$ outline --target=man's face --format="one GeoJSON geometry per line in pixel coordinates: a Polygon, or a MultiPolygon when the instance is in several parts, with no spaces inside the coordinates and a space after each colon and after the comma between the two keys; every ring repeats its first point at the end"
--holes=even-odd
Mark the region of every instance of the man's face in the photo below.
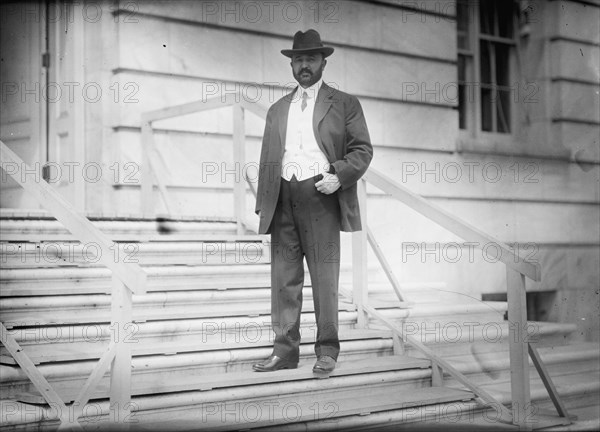
{"type": "Polygon", "coordinates": [[[311,86],[321,79],[322,74],[326,64],[326,61],[323,57],[322,53],[314,53],[310,54],[294,55],[291,64],[294,78],[296,79],[303,88],[307,88],[311,86]]]}

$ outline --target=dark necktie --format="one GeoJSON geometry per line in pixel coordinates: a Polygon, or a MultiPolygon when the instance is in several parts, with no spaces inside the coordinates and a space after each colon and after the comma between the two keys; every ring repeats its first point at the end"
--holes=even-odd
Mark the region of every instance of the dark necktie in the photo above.
{"type": "Polygon", "coordinates": [[[302,97],[301,110],[304,111],[307,106],[307,99],[308,97],[307,92],[304,91],[302,97]]]}

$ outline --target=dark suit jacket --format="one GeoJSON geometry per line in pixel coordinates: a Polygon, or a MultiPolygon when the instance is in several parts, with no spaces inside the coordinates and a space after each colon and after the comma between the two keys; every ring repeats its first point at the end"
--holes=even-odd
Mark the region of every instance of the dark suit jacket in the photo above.
{"type": "MultiPolygon", "coordinates": [[[[316,141],[330,163],[334,166],[341,184],[337,192],[341,213],[341,227],[343,231],[361,231],[361,223],[358,203],[356,183],[366,171],[372,158],[373,151],[366,123],[360,103],[356,97],[332,88],[323,82],[315,102],[313,125],[316,141]]],[[[284,151],[289,107],[297,88],[293,92],[277,101],[268,111],[262,145],[257,193],[256,213],[260,213],[259,234],[270,233],[270,226],[276,207],[280,189],[281,167],[284,151]]]]}

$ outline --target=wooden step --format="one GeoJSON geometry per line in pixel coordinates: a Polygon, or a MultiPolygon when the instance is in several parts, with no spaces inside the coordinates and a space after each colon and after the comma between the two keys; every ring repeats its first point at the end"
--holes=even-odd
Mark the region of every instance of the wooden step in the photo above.
{"type": "MultiPolygon", "coordinates": [[[[232,218],[216,218],[184,217],[173,219],[167,217],[145,218],[140,215],[105,217],[88,215],[89,220],[112,240],[117,241],[161,241],[165,238],[170,238],[174,241],[207,240],[229,240],[239,238],[236,225],[232,218]]],[[[25,241],[29,242],[48,241],[78,241],[64,226],[46,213],[28,216],[24,214],[20,217],[12,217],[3,211],[0,215],[0,241],[25,241]]],[[[257,239],[265,236],[253,236],[257,239]]]]}
{"type": "MultiPolygon", "coordinates": [[[[264,288],[240,289],[221,290],[154,292],[141,296],[133,295],[133,322],[140,322],[162,320],[238,316],[249,316],[270,315],[270,307],[271,290],[264,288]]],[[[89,294],[88,295],[21,297],[1,298],[0,303],[3,320],[8,327],[17,327],[51,325],[59,325],[67,323],[105,323],[110,321],[111,295],[89,294]],[[57,308],[65,312],[61,317],[56,315],[57,308]]],[[[306,312],[314,312],[314,307],[311,287],[306,287],[303,291],[303,303],[302,310],[306,312]]],[[[352,311],[356,310],[356,306],[341,296],[339,302],[339,310],[352,311]]]]}
{"type": "MultiPolygon", "coordinates": [[[[240,372],[252,372],[252,365],[267,358],[272,352],[272,346],[267,347],[186,353],[168,356],[150,356],[132,357],[132,391],[136,393],[152,386],[162,389],[167,388],[171,383],[197,379],[201,380],[209,376],[240,372]]],[[[91,360],[42,364],[37,367],[59,394],[71,395],[79,391],[98,362],[91,360]]],[[[338,365],[393,355],[392,342],[388,339],[367,339],[363,340],[342,340],[338,365]]],[[[0,365],[1,379],[4,399],[14,399],[17,394],[34,392],[34,387],[19,367],[0,365]]],[[[432,372],[428,369],[419,369],[408,372],[401,371],[387,372],[376,378],[361,379],[363,383],[376,382],[400,382],[402,386],[410,386],[429,384],[432,372]]],[[[310,344],[300,344],[300,365],[313,365],[315,361],[314,345],[310,344]]],[[[287,386],[285,391],[294,392],[309,385],[302,382],[278,383],[278,388],[269,389],[278,394],[285,390],[281,386],[287,386]]],[[[241,387],[242,393],[236,391],[237,396],[225,390],[220,397],[236,397],[242,394],[245,387],[241,387]]],[[[110,378],[107,373],[100,381],[107,389],[110,378]]],[[[326,383],[317,385],[321,390],[331,387],[326,383]]],[[[107,397],[100,393],[97,397],[107,397]]],[[[216,400],[214,394],[210,400],[216,400]]]]}
{"type": "MultiPolygon", "coordinates": [[[[336,388],[335,392],[326,391],[323,386],[305,385],[303,390],[284,394],[261,391],[251,398],[237,399],[214,398],[213,393],[221,394],[220,390],[134,397],[132,402],[133,411],[130,418],[135,423],[131,425],[135,430],[244,430],[248,428],[273,427],[279,429],[296,424],[305,430],[307,422],[322,424],[319,430],[331,430],[332,425],[343,424],[344,420],[351,419],[350,425],[360,419],[367,419],[380,413],[385,415],[400,410],[405,415],[421,406],[434,405],[445,412],[450,408],[455,412],[457,405],[467,404],[474,405],[472,393],[456,389],[435,387],[403,388],[395,383],[385,386],[370,384],[364,379],[365,384],[358,388],[336,388]],[[261,416],[253,416],[256,411],[262,411],[261,416]],[[196,401],[190,404],[190,396],[196,401]]],[[[42,406],[11,402],[16,414],[8,419],[7,426],[25,426],[27,421],[39,427],[48,427],[56,418],[56,414],[42,406]]],[[[86,427],[104,428],[110,420],[108,401],[91,401],[91,410],[83,409],[90,417],[80,418],[80,422],[86,427]]],[[[344,380],[352,377],[339,377],[326,380],[305,380],[306,383],[331,383],[344,380]]],[[[267,386],[263,385],[256,388],[272,389],[273,385],[267,386]]],[[[233,390],[229,396],[236,397],[233,390]]]]}
{"type": "MultiPolygon", "coordinates": [[[[475,322],[467,313],[486,309],[484,304],[466,308],[459,304],[445,306],[444,311],[448,316],[439,316],[437,305],[434,309],[429,305],[416,305],[412,310],[398,309],[381,310],[383,314],[401,323],[410,335],[417,335],[426,343],[444,343],[456,345],[456,342],[470,343],[472,334],[476,340],[482,340],[486,334],[485,330],[489,324],[474,326],[475,322]],[[470,325],[461,334],[461,339],[453,338],[449,339],[443,322],[451,322],[450,330],[456,330],[456,325],[470,325]]],[[[157,343],[162,342],[162,338],[173,340],[183,337],[191,337],[202,338],[207,332],[211,332],[222,338],[224,331],[229,339],[232,334],[258,330],[263,334],[270,334],[270,309],[265,303],[263,314],[250,313],[254,310],[246,300],[246,309],[238,317],[226,317],[221,315],[212,318],[190,319],[182,315],[172,320],[154,320],[140,321],[129,330],[138,339],[152,338],[157,343]]],[[[5,323],[10,332],[24,348],[34,345],[42,346],[50,344],[56,345],[67,341],[72,343],[82,343],[85,347],[91,342],[105,342],[114,335],[114,331],[109,330],[109,317],[107,308],[103,320],[87,323],[80,321],[79,315],[60,317],[60,321],[48,314],[46,318],[54,320],[49,327],[40,323],[44,319],[43,312],[39,314],[39,321],[35,322],[35,313],[28,312],[20,316],[16,312],[10,317],[14,319],[5,323]]],[[[354,327],[357,315],[353,305],[341,301],[339,314],[340,328],[354,327]]],[[[301,318],[303,328],[314,327],[314,316],[310,311],[311,306],[310,301],[301,318]]],[[[98,299],[81,296],[84,303],[79,305],[82,315],[86,305],[91,309],[98,299]]],[[[504,339],[508,333],[507,324],[494,322],[494,328],[499,328],[504,339]]],[[[386,331],[389,329],[377,325],[376,321],[370,321],[371,328],[386,331]]],[[[189,298],[202,302],[203,298],[198,292],[189,298]]],[[[207,300],[203,308],[210,309],[210,304],[207,300]]],[[[246,297],[241,294],[238,299],[242,303],[246,297]]],[[[552,324],[546,324],[544,329],[552,328],[552,324]]],[[[7,298],[5,305],[11,305],[7,298]]],[[[107,297],[102,299],[106,305],[107,297]]],[[[203,312],[194,312],[199,316],[203,312]]],[[[7,307],[7,313],[12,313],[7,307]]],[[[158,300],[165,300],[159,296],[158,300]]],[[[134,318],[138,317],[134,311],[134,318]]],[[[45,300],[51,301],[52,297],[45,300]]]]}
{"type": "MultiPolygon", "coordinates": [[[[600,354],[597,343],[577,343],[569,346],[558,346],[538,348],[538,352],[551,375],[575,373],[587,371],[598,371],[600,367],[600,354]]],[[[465,354],[458,356],[445,356],[444,358],[458,370],[467,375],[475,383],[484,383],[504,381],[510,380],[510,366],[508,345],[502,350],[477,355],[465,354]]],[[[530,359],[530,365],[533,377],[537,375],[530,359]]],[[[450,383],[455,381],[450,377],[446,377],[446,381],[450,383]]]]}
{"type": "MultiPolygon", "coordinates": [[[[600,371],[586,371],[582,373],[576,373],[552,376],[552,380],[558,392],[562,399],[567,400],[571,397],[578,397],[582,395],[588,395],[591,399],[596,398],[600,391],[600,371]]],[[[504,403],[510,402],[510,379],[489,382],[481,385],[481,387],[504,403]]],[[[530,379],[531,397],[533,401],[547,401],[549,397],[544,384],[533,370],[530,379]]]]}
{"type": "MultiPolygon", "coordinates": [[[[204,362],[209,365],[224,362],[231,365],[235,363],[248,364],[263,356],[268,356],[271,349],[272,339],[268,337],[258,340],[238,340],[235,335],[231,335],[224,341],[217,335],[213,338],[208,338],[203,342],[200,336],[190,337],[189,345],[185,345],[185,338],[171,344],[167,342],[162,346],[155,340],[150,352],[156,352],[158,347],[162,347],[164,352],[173,350],[170,356],[139,357],[140,361],[133,359],[136,364],[142,362],[133,369],[139,369],[141,364],[155,364],[158,368],[184,367],[179,359],[190,358],[189,364],[202,365],[201,358],[205,358],[204,362]],[[198,352],[199,346],[203,349],[213,349],[210,351],[198,352]],[[175,351],[189,354],[174,354],[175,351]]],[[[346,347],[352,340],[357,350],[362,350],[369,356],[368,350],[385,348],[391,350],[393,345],[388,333],[378,334],[370,330],[353,330],[349,332],[343,331],[340,335],[346,347]],[[377,337],[385,344],[374,343],[377,337]]],[[[83,357],[81,348],[75,349],[70,352],[61,352],[60,343],[54,349],[51,345],[46,348],[47,356],[62,355],[62,359],[58,357],[54,360],[76,359],[83,357]]],[[[302,352],[309,356],[312,352],[312,343],[314,339],[314,332],[310,332],[303,337],[302,352]]],[[[466,373],[477,373],[482,372],[475,362],[457,364],[458,369],[466,373]]],[[[3,370],[4,382],[12,382],[19,377],[8,370],[3,370]]],[[[508,368],[508,352],[505,346],[505,351],[493,353],[497,357],[505,360],[503,367],[508,368]]],[[[68,369],[75,371],[81,368],[74,363],[71,367],[63,362],[61,373],[68,369]]],[[[556,349],[549,351],[554,356],[568,353],[569,347],[564,347],[563,352],[556,349]]],[[[134,350],[139,349],[138,354],[144,354],[142,344],[136,344],[134,350]]],[[[44,348],[40,345],[35,345],[31,348],[34,352],[44,348]]],[[[580,357],[591,356],[590,352],[575,354],[580,357]]],[[[457,351],[464,350],[468,345],[457,347],[457,351]]],[[[405,352],[410,355],[413,351],[408,347],[405,352]]],[[[87,344],[96,347],[97,343],[87,344]]],[[[48,366],[41,366],[45,371],[48,366]]],[[[546,352],[542,347],[541,352],[546,352]]]]}
{"type": "MultiPolygon", "coordinates": [[[[479,431],[495,430],[518,431],[516,427],[507,424],[494,422],[496,415],[493,410],[482,416],[481,405],[471,402],[465,403],[453,403],[449,406],[415,408],[406,413],[400,410],[386,412],[385,416],[376,414],[360,417],[347,417],[335,422],[337,430],[362,430],[375,431],[379,430],[392,432],[397,430],[436,431],[456,430],[479,431]]],[[[561,386],[561,399],[568,408],[569,414],[578,416],[577,420],[569,427],[542,429],[550,431],[579,430],[597,430],[596,426],[589,428],[590,423],[589,419],[594,419],[594,426],[599,421],[598,406],[600,391],[597,383],[593,383],[593,374],[577,371],[576,376],[571,379],[550,373],[560,383],[572,383],[576,385],[561,386]],[[581,410],[573,407],[580,407],[592,402],[593,412],[587,414],[586,421],[582,421],[581,410]],[[586,376],[592,382],[586,383],[586,376]]],[[[565,422],[559,419],[546,391],[538,380],[532,380],[532,400],[536,409],[542,417],[536,418],[536,428],[565,422]]],[[[301,429],[318,430],[319,426],[327,429],[326,422],[313,421],[302,424],[290,424],[283,427],[260,429],[262,431],[292,431],[301,429]]],[[[588,351],[595,346],[597,352],[597,344],[574,345],[571,349],[588,351]]],[[[544,361],[551,363],[557,359],[552,349],[546,348],[548,355],[544,361]]],[[[495,394],[506,404],[510,404],[510,394],[505,392],[495,394]]],[[[455,387],[454,382],[447,378],[444,385],[455,387]]],[[[507,391],[509,380],[503,380],[504,387],[507,391]]],[[[563,365],[568,366],[568,360],[565,356],[563,365]]],[[[567,357],[568,347],[562,347],[567,357]]],[[[506,370],[508,379],[510,375],[509,370],[506,370]]],[[[496,376],[493,382],[499,382],[496,376]]],[[[537,374],[532,370],[532,377],[537,374]]],[[[474,377],[469,375],[470,380],[474,377]]]]}
{"type": "MultiPolygon", "coordinates": [[[[0,295],[5,296],[18,296],[111,293],[111,270],[104,268],[90,268],[62,267],[63,268],[21,269],[0,269],[0,295]]],[[[266,264],[259,264],[251,265],[244,265],[184,266],[152,266],[143,268],[148,274],[148,292],[159,291],[169,291],[264,287],[270,287],[270,266],[266,264]]]]}
{"type": "MultiPolygon", "coordinates": [[[[271,272],[269,264],[245,264],[211,265],[182,265],[148,266],[143,268],[148,274],[148,291],[195,290],[262,287],[266,288],[271,286],[271,272]]],[[[0,271],[0,296],[66,295],[72,294],[111,293],[111,271],[102,267],[62,267],[31,269],[13,269],[2,267],[0,271]]],[[[305,285],[310,286],[310,275],[305,268],[305,285]]],[[[343,267],[341,277],[345,276],[346,270],[352,269],[343,267]]],[[[346,285],[340,284],[341,289],[346,285]]]]}
{"type": "MultiPolygon", "coordinates": [[[[168,393],[199,390],[204,391],[220,388],[269,384],[316,379],[322,379],[361,374],[372,374],[380,372],[404,370],[409,369],[428,369],[431,365],[431,361],[403,356],[386,356],[350,362],[341,362],[331,374],[316,374],[312,372],[312,363],[301,364],[297,369],[289,370],[282,370],[269,373],[260,373],[252,371],[234,372],[205,376],[180,377],[167,383],[146,381],[140,386],[134,386],[135,395],[144,395],[161,393],[168,393]]],[[[20,393],[15,400],[28,403],[45,403],[43,397],[38,393],[20,393]]],[[[105,385],[98,388],[96,397],[109,394],[109,388],[105,385]]],[[[65,401],[73,401],[78,394],[74,393],[70,395],[61,394],[65,401]]]]}
{"type": "MultiPolygon", "coordinates": [[[[104,212],[86,211],[82,213],[89,219],[93,221],[155,221],[159,220],[191,222],[227,222],[234,223],[235,221],[233,217],[204,216],[191,214],[189,215],[178,215],[175,219],[167,214],[158,213],[153,216],[148,216],[142,213],[104,212]]],[[[31,220],[36,220],[45,219],[55,221],[55,219],[47,210],[38,208],[29,209],[25,208],[0,208],[0,220],[20,219],[31,220]]]]}
{"type": "MultiPolygon", "coordinates": [[[[423,303],[439,303],[443,302],[460,303],[468,303],[481,300],[470,297],[465,297],[460,290],[449,288],[445,282],[427,282],[425,283],[400,283],[400,289],[408,301],[423,303]]],[[[378,297],[381,298],[385,295],[387,299],[397,299],[396,295],[389,281],[385,280],[385,277],[373,271],[369,277],[369,298],[373,293],[377,293],[378,297]]],[[[342,283],[351,288],[351,279],[342,283]]]]}
{"type": "MultiPolygon", "coordinates": [[[[598,412],[598,406],[600,406],[600,401],[590,406],[579,406],[569,407],[569,415],[577,417],[569,427],[570,430],[575,431],[596,431],[600,430],[600,416],[598,412]]],[[[563,426],[558,426],[545,429],[544,432],[563,432],[566,428],[563,426]]],[[[548,410],[552,407],[548,406],[548,410]]]]}
{"type": "MultiPolygon", "coordinates": [[[[260,346],[262,339],[271,338],[269,308],[265,306],[264,314],[253,317],[248,316],[250,308],[244,309],[244,316],[197,319],[178,319],[166,321],[151,321],[132,324],[123,334],[136,342],[134,349],[140,355],[147,353],[146,345],[152,346],[166,354],[198,350],[198,340],[202,341],[203,349],[218,349],[227,347],[226,342],[245,343],[242,339],[251,339],[249,346],[260,346]],[[253,337],[245,338],[244,333],[253,337]]],[[[6,323],[12,335],[31,356],[35,363],[47,361],[63,361],[81,358],[97,358],[110,338],[115,336],[114,330],[109,330],[108,313],[105,314],[105,321],[86,324],[78,323],[78,316],[71,317],[74,321],[70,326],[67,318],[51,327],[36,325],[35,321],[28,321],[36,327],[29,328],[17,320],[6,323]]],[[[452,324],[451,329],[455,331],[460,313],[485,309],[485,305],[478,305],[464,309],[464,305],[447,305],[444,310],[449,316],[445,318],[436,314],[437,308],[418,305],[413,310],[389,309],[381,312],[401,322],[405,329],[415,329],[412,335],[420,338],[423,342],[434,346],[434,350],[448,353],[463,349],[464,345],[479,341],[485,346],[488,323],[476,325],[472,318],[466,315],[461,319],[470,326],[460,334],[460,339],[453,336],[450,340],[444,326],[438,325],[448,319],[452,324]],[[442,345],[444,349],[439,349],[435,345],[442,345]]],[[[352,304],[346,304],[352,311],[343,311],[344,304],[340,303],[342,310],[339,315],[341,329],[354,327],[357,316],[352,304]]],[[[302,316],[302,330],[314,338],[314,317],[310,312],[310,302],[302,316]]],[[[541,336],[559,331],[565,331],[566,325],[546,324],[542,326],[541,336]]],[[[495,323],[494,328],[501,331],[501,337],[494,342],[504,342],[508,336],[508,328],[505,322],[495,323]]],[[[5,348],[0,348],[0,360],[12,363],[12,359],[6,356],[5,348]]],[[[372,328],[387,332],[387,328],[379,327],[372,321],[372,328]]],[[[35,314],[28,318],[34,320],[35,314]]]]}
{"type": "MultiPolygon", "coordinates": [[[[400,326],[404,325],[406,330],[415,331],[419,329],[425,329],[434,328],[436,324],[442,327],[448,322],[448,329],[452,327],[452,323],[468,322],[469,317],[485,317],[487,322],[494,323],[503,321],[503,316],[507,306],[506,302],[493,302],[453,303],[447,303],[415,303],[411,309],[398,309],[394,303],[389,303],[382,307],[377,309],[380,313],[395,322],[400,326]],[[417,324],[415,329],[405,327],[407,322],[417,324]]],[[[377,321],[373,321],[373,326],[382,326],[377,321]]]]}
{"type": "MultiPolygon", "coordinates": [[[[163,242],[137,243],[128,242],[122,243],[115,243],[112,251],[115,260],[127,263],[134,263],[144,266],[185,265],[265,264],[270,262],[270,247],[264,240],[255,236],[238,236],[235,241],[192,241],[188,239],[184,241],[174,241],[170,239],[163,242]]],[[[25,268],[32,269],[50,267],[103,267],[98,257],[99,247],[93,244],[84,244],[72,242],[40,242],[26,243],[20,242],[10,243],[2,242],[0,246],[0,258],[5,269],[12,268],[25,268]]]]}
{"type": "MultiPolygon", "coordinates": [[[[175,355],[181,353],[236,350],[252,348],[266,348],[273,345],[273,336],[269,324],[271,320],[267,318],[262,322],[257,324],[245,335],[238,332],[227,335],[223,333],[217,333],[218,326],[214,326],[215,334],[201,334],[193,332],[177,334],[168,334],[163,337],[144,337],[136,333],[127,333],[126,336],[132,345],[133,356],[163,355],[175,355]]],[[[35,364],[54,362],[75,361],[94,359],[98,359],[105,351],[111,338],[116,337],[114,333],[107,332],[102,336],[97,336],[96,332],[91,339],[70,339],[72,332],[61,342],[46,341],[44,344],[34,340],[28,344],[22,343],[21,346],[35,364]]],[[[389,339],[392,334],[388,331],[362,329],[341,329],[338,337],[343,341],[356,340],[389,339]]],[[[316,337],[316,327],[310,328],[304,326],[301,333],[303,344],[314,344],[316,337]]],[[[10,365],[17,364],[5,347],[0,346],[0,363],[10,365]]]]}
{"type": "MultiPolygon", "coordinates": [[[[270,277],[270,264],[247,264],[211,265],[203,265],[189,266],[185,265],[147,266],[143,268],[148,274],[148,291],[220,289],[235,288],[270,287],[271,282],[270,277]]],[[[71,294],[109,293],[111,289],[111,271],[101,267],[71,267],[28,269],[13,269],[1,267],[0,272],[0,296],[64,295],[71,294]]],[[[305,285],[310,286],[310,275],[305,268],[305,285]]],[[[340,289],[346,289],[351,293],[351,286],[340,283],[340,289]]],[[[344,267],[340,276],[345,276],[344,267]]]]}
{"type": "MultiPolygon", "coordinates": [[[[290,423],[307,422],[325,418],[331,421],[336,418],[356,415],[365,416],[373,413],[420,406],[438,404],[456,401],[467,401],[473,399],[473,394],[466,391],[441,387],[430,387],[413,389],[409,392],[403,392],[391,386],[358,393],[317,394],[294,396],[278,397],[273,405],[274,410],[261,409],[259,405],[251,415],[226,416],[227,410],[231,410],[231,404],[224,402],[216,402],[205,406],[203,410],[182,409],[163,413],[142,412],[137,417],[145,429],[154,430],[183,430],[190,429],[215,431],[264,427],[290,423]]],[[[256,401],[242,401],[237,406],[241,413],[251,413],[250,409],[258,406],[256,401]]]]}
{"type": "MultiPolygon", "coordinates": [[[[153,292],[141,296],[133,294],[133,321],[138,322],[157,320],[236,316],[252,316],[270,313],[271,288],[256,288],[243,289],[153,292]]],[[[59,325],[69,322],[82,324],[108,322],[111,298],[110,294],[89,294],[83,295],[26,296],[0,297],[0,310],[2,310],[2,318],[7,327],[23,326],[59,325]],[[56,308],[69,312],[59,318],[56,314],[56,308]]],[[[306,285],[303,290],[303,311],[313,311],[312,288],[306,285]]],[[[355,306],[342,294],[339,298],[339,310],[355,311],[355,306]]],[[[384,293],[382,299],[378,293],[373,293],[372,299],[384,301],[388,294],[384,293]]],[[[387,298],[387,305],[394,304],[394,298],[387,298]]],[[[414,308],[414,304],[403,304],[414,308]]],[[[399,307],[403,306],[396,301],[399,307]]]]}
{"type": "MultiPolygon", "coordinates": [[[[335,430],[396,432],[401,431],[441,432],[450,431],[512,431],[516,432],[520,429],[513,425],[496,421],[496,411],[492,408],[486,409],[480,402],[473,401],[459,401],[433,406],[416,406],[405,409],[393,410],[377,413],[366,416],[348,416],[335,419],[334,423],[328,419],[308,421],[301,423],[292,423],[270,427],[253,429],[259,432],[293,432],[301,430],[329,430],[334,426],[335,430]]],[[[600,418],[598,411],[598,403],[582,407],[575,399],[579,393],[575,392],[563,393],[562,399],[567,406],[570,416],[576,415],[576,420],[569,426],[550,426],[564,423],[563,419],[558,418],[555,409],[544,390],[540,388],[533,393],[533,402],[539,414],[534,427],[538,430],[553,432],[599,430],[600,418]]],[[[510,404],[510,398],[502,398],[504,404],[510,404]]],[[[585,388],[581,386],[579,390],[585,392],[585,388]]]]}
{"type": "MultiPolygon", "coordinates": [[[[466,327],[460,338],[448,337],[443,329],[435,333],[421,333],[413,334],[418,340],[427,344],[435,354],[445,357],[443,358],[473,353],[479,355],[507,350],[509,331],[508,322],[498,322],[501,333],[492,339],[486,336],[489,327],[489,323],[466,327]]],[[[568,336],[576,330],[575,324],[536,322],[538,329],[535,336],[536,346],[541,347],[563,345],[568,336]]],[[[415,355],[412,347],[406,345],[406,354],[415,355]]]]}
{"type": "MultiPolygon", "coordinates": [[[[134,232],[144,232],[149,233],[159,231],[160,233],[177,232],[226,232],[233,234],[237,232],[237,224],[234,216],[226,216],[178,215],[174,217],[166,214],[158,214],[151,216],[141,214],[107,213],[83,212],[84,217],[101,229],[111,229],[125,233],[123,226],[134,232]]],[[[12,228],[18,228],[26,233],[41,233],[54,234],[67,232],[61,223],[56,220],[50,213],[43,209],[33,210],[0,208],[0,215],[1,226],[0,233],[18,233],[12,228]]]]}
{"type": "MultiPolygon", "coordinates": [[[[264,242],[268,240],[268,236],[249,232],[245,234],[230,233],[228,229],[221,233],[218,229],[214,230],[210,226],[197,231],[168,233],[168,231],[164,233],[143,232],[139,233],[131,232],[112,232],[108,229],[104,229],[109,240],[119,243],[129,243],[138,244],[146,242],[151,243],[159,243],[177,242],[181,243],[192,242],[264,242]]],[[[14,228],[15,233],[11,232],[0,233],[0,242],[8,244],[19,243],[48,243],[56,245],[64,245],[63,247],[68,249],[68,243],[78,243],[79,239],[66,231],[64,234],[58,233],[27,233],[29,232],[19,233],[19,228],[14,228]]],[[[14,249],[8,249],[9,253],[14,249]]]]}

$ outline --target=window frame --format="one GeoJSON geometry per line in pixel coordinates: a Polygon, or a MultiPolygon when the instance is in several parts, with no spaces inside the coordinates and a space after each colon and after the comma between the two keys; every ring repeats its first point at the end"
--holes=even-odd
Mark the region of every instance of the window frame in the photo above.
{"type": "MultiPolygon", "coordinates": [[[[514,99],[518,94],[518,79],[519,21],[516,13],[511,13],[513,38],[509,38],[482,33],[480,26],[480,1],[465,0],[465,5],[467,9],[467,27],[465,31],[468,42],[468,48],[457,47],[457,69],[460,65],[459,57],[464,57],[466,63],[464,80],[466,91],[465,111],[466,129],[458,127],[457,150],[506,149],[508,145],[514,142],[518,132],[517,127],[519,104],[514,99]],[[508,60],[509,64],[509,72],[508,86],[488,85],[483,85],[481,77],[481,52],[480,45],[481,41],[506,44],[509,48],[508,60]],[[510,132],[497,132],[497,118],[495,110],[493,110],[492,121],[494,131],[483,131],[482,126],[482,102],[481,91],[483,87],[491,88],[496,95],[498,88],[509,91],[509,102],[511,106],[509,117],[510,132]],[[473,83],[470,87],[467,83],[473,83]]],[[[498,19],[494,19],[495,33],[498,33],[498,19]]],[[[458,16],[457,19],[457,39],[463,31],[458,31],[458,16]]],[[[495,75],[495,68],[490,72],[495,75]]],[[[458,85],[463,82],[457,80],[458,85]]]]}

